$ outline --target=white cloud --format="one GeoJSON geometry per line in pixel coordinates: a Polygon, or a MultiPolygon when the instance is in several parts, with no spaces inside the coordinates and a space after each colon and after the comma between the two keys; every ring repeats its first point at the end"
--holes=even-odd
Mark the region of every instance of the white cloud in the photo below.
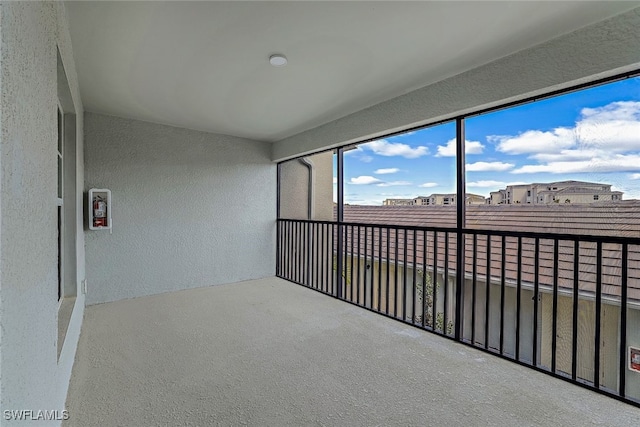
{"type": "Polygon", "coordinates": [[[573,147],[576,143],[576,136],[573,129],[563,127],[559,127],[551,131],[528,130],[516,136],[493,135],[486,138],[490,141],[498,143],[496,149],[501,152],[514,155],[525,154],[556,153],[560,150],[573,147]]]}
{"type": "Polygon", "coordinates": [[[528,154],[530,159],[535,160],[540,164],[526,165],[512,171],[512,173],[591,173],[628,172],[640,170],[640,102],[632,101],[622,101],[595,108],[583,108],[578,119],[573,127],[559,127],[550,131],[530,130],[514,136],[491,136],[487,139],[498,144],[496,150],[509,154],[528,154]]]}
{"type": "Polygon", "coordinates": [[[337,184],[337,177],[333,177],[333,182],[332,180],[333,184],[337,184]]]}
{"type": "Polygon", "coordinates": [[[435,182],[427,182],[420,185],[418,186],[424,188],[428,188],[437,187],[439,184],[435,182]]]}
{"type": "Polygon", "coordinates": [[[377,184],[378,187],[382,187],[399,186],[403,186],[412,185],[412,183],[407,181],[394,181],[390,182],[385,182],[377,184]]]}
{"type": "Polygon", "coordinates": [[[607,153],[603,153],[602,150],[567,149],[554,153],[545,153],[535,154],[529,157],[540,162],[565,161],[579,161],[601,156],[607,153]]]}
{"type": "Polygon", "coordinates": [[[424,146],[412,147],[406,144],[400,143],[392,143],[386,140],[382,139],[360,145],[359,148],[370,150],[374,153],[381,156],[399,156],[410,159],[421,157],[427,155],[429,152],[428,148],[424,146]]]}
{"type": "Polygon", "coordinates": [[[629,178],[633,180],[637,180],[640,179],[640,173],[634,173],[629,176],[629,178]]]}
{"type": "Polygon", "coordinates": [[[593,158],[589,160],[579,161],[565,161],[549,162],[545,164],[531,165],[525,165],[512,171],[513,174],[534,173],[593,173],[598,172],[602,173],[615,172],[627,172],[640,170],[640,155],[636,154],[624,155],[618,154],[613,156],[607,155],[607,158],[593,158]]]}
{"type": "Polygon", "coordinates": [[[372,176],[357,176],[359,177],[354,177],[350,179],[349,184],[360,185],[368,185],[378,183],[382,181],[372,176]]]}
{"type": "Polygon", "coordinates": [[[606,106],[595,108],[585,108],[581,110],[582,119],[577,123],[576,130],[580,144],[586,148],[614,150],[615,152],[634,151],[640,150],[640,102],[632,101],[612,102],[606,106]]]}
{"type": "Polygon", "coordinates": [[[513,168],[515,165],[511,163],[497,162],[475,162],[477,163],[467,164],[465,167],[466,171],[469,172],[492,171],[505,171],[513,168]]]}
{"type": "Polygon", "coordinates": [[[373,173],[377,174],[391,174],[399,172],[400,169],[398,168],[381,168],[383,169],[378,169],[373,173]]]}
{"type": "Polygon", "coordinates": [[[550,131],[530,130],[515,136],[505,136],[495,135],[487,138],[493,142],[497,142],[499,151],[509,154],[529,154],[558,153],[569,148],[586,149],[594,149],[603,148],[612,149],[619,152],[640,149],[640,102],[626,101],[611,103],[602,107],[582,109],[580,118],[573,127],[559,127],[550,131]]]}
{"type": "Polygon", "coordinates": [[[344,153],[345,156],[352,156],[356,159],[360,160],[360,161],[365,163],[369,163],[373,161],[373,157],[369,155],[367,155],[361,147],[362,146],[356,146],[358,147],[348,149],[344,153]]]}
{"type": "MultiPolygon", "coordinates": [[[[451,157],[456,156],[456,138],[449,140],[444,146],[438,145],[436,157],[451,157]]],[[[478,141],[473,141],[465,140],[465,154],[482,154],[484,146],[478,141]]]]}
{"type": "Polygon", "coordinates": [[[521,185],[526,183],[524,182],[507,182],[491,180],[481,180],[477,181],[471,182],[466,183],[467,187],[482,188],[487,188],[492,187],[503,188],[510,185],[521,185]]]}

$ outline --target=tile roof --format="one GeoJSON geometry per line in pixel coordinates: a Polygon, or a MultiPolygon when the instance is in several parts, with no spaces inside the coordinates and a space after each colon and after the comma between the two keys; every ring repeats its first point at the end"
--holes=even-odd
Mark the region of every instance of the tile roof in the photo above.
{"type": "MultiPolygon", "coordinates": [[[[388,258],[389,262],[402,264],[405,259],[405,231],[407,265],[413,265],[414,249],[417,269],[422,267],[425,260],[429,270],[433,264],[433,248],[437,248],[437,263],[440,269],[444,268],[444,253],[448,249],[449,271],[456,272],[456,233],[438,232],[434,242],[434,232],[415,231],[409,230],[386,229],[383,225],[440,227],[454,228],[456,224],[456,206],[344,206],[344,222],[377,225],[365,227],[361,225],[359,243],[360,255],[364,254],[366,244],[367,256],[388,258]],[[386,249],[387,234],[390,242],[388,254],[386,249]],[[383,242],[381,255],[379,249],[380,238],[383,242]]],[[[640,237],[640,201],[615,202],[590,205],[467,205],[467,228],[487,230],[519,231],[604,236],[640,237]]],[[[506,237],[503,251],[501,236],[492,236],[491,241],[491,281],[500,280],[503,252],[505,257],[505,280],[514,284],[518,277],[517,237],[506,237]]],[[[621,244],[602,243],[602,288],[604,297],[619,298],[621,283],[621,244]]],[[[581,242],[579,246],[578,286],[581,291],[593,293],[596,287],[596,243],[581,242]]],[[[573,290],[574,264],[574,242],[561,240],[558,244],[558,285],[560,292],[573,290]]],[[[552,287],[554,283],[554,240],[540,239],[539,282],[541,287],[552,287]]],[[[640,245],[629,245],[628,283],[630,300],[640,301],[640,245]]],[[[524,286],[531,286],[534,281],[534,240],[525,237],[522,241],[521,275],[524,286]]],[[[484,280],[487,261],[487,237],[482,235],[477,238],[476,266],[478,277],[484,280]]],[[[468,276],[473,270],[473,237],[467,234],[465,249],[465,272],[468,276]]],[[[346,226],[345,231],[349,237],[354,236],[354,253],[358,252],[358,226],[346,226]]],[[[346,253],[351,252],[350,242],[346,253]]]]}

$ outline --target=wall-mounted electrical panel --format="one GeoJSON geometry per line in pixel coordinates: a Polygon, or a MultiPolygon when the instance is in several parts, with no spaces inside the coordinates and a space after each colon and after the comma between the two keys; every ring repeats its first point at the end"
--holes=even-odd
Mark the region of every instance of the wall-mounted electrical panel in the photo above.
{"type": "Polygon", "coordinates": [[[92,230],[112,230],[112,208],[111,191],[107,189],[90,189],[88,193],[89,229],[92,230]]]}

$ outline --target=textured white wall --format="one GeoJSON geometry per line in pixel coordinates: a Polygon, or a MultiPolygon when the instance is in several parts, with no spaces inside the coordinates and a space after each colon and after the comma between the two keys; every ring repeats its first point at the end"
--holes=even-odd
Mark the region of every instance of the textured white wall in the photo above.
{"type": "MultiPolygon", "coordinates": [[[[82,111],[64,4],[56,2],[3,2],[1,6],[1,56],[0,63],[1,123],[0,156],[2,164],[0,183],[0,348],[0,410],[63,410],[83,313],[84,297],[79,293],[59,361],[57,357],[58,308],[57,293],[57,159],[57,61],[56,46],[59,47],[69,82],[74,107],[77,113],[77,134],[82,136],[82,111]]],[[[84,279],[84,244],[82,226],[78,223],[78,280],[84,279]]],[[[78,181],[82,183],[82,139],[78,143],[78,181]]],[[[11,424],[2,417],[2,425],[11,424]]],[[[19,426],[30,424],[18,421],[19,426]]]]}
{"type": "Polygon", "coordinates": [[[368,108],[278,142],[273,145],[272,159],[279,161],[326,148],[376,137],[407,128],[451,118],[466,113],[529,97],[640,67],[640,7],[631,11],[506,57],[469,71],[368,108]]]}
{"type": "Polygon", "coordinates": [[[92,113],[85,113],[85,191],[93,187],[110,189],[112,193],[113,235],[106,231],[88,231],[86,237],[88,292],[87,303],[91,304],[164,292],[271,276],[275,273],[276,165],[270,162],[270,144],[92,113]]]}

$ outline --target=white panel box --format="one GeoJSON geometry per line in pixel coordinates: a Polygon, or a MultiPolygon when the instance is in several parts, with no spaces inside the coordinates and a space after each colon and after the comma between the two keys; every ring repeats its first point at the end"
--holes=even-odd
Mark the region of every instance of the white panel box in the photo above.
{"type": "Polygon", "coordinates": [[[112,230],[112,206],[111,191],[107,189],[90,189],[88,193],[89,228],[91,230],[112,230]]]}

